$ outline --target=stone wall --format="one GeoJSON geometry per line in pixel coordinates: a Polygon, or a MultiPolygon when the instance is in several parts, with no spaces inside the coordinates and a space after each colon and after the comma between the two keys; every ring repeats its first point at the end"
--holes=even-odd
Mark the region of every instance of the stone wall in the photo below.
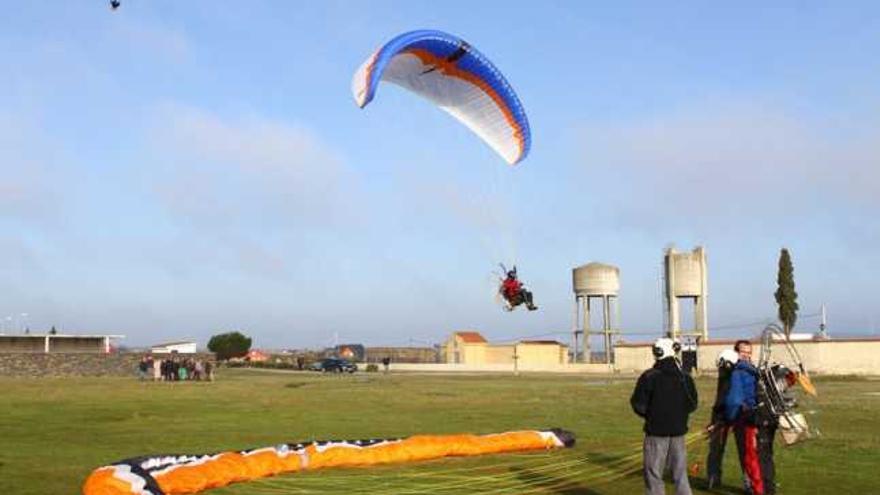
{"type": "MultiPolygon", "coordinates": [[[[0,376],[35,377],[94,376],[128,376],[135,377],[137,373],[137,366],[144,354],[138,353],[92,354],[72,353],[0,353],[0,376]]],[[[178,359],[191,358],[202,360],[215,361],[214,353],[200,353],[192,355],[178,355],[178,359]]],[[[169,355],[155,355],[156,358],[163,358],[169,355]]]]}
{"type": "Polygon", "coordinates": [[[392,362],[401,363],[436,363],[440,362],[437,350],[433,348],[427,347],[367,347],[365,351],[366,355],[365,362],[370,363],[381,363],[382,359],[386,357],[390,358],[392,362]]]}
{"type": "MultiPolygon", "coordinates": [[[[845,338],[825,340],[795,341],[794,345],[798,351],[808,371],[821,374],[840,375],[854,374],[859,375],[880,375],[880,338],[845,338]]],[[[627,372],[644,370],[652,366],[655,361],[651,352],[652,343],[620,344],[615,347],[615,367],[620,371],[627,372]]],[[[698,370],[709,372],[715,371],[715,361],[722,350],[733,348],[735,340],[716,340],[702,343],[698,348],[698,370]]],[[[752,339],[753,363],[758,361],[762,346],[757,339],[752,339]]],[[[779,360],[790,362],[787,353],[780,342],[773,352],[779,354],[779,360]]]]}
{"type": "Polygon", "coordinates": [[[587,364],[583,363],[571,364],[528,364],[515,366],[512,362],[507,364],[465,364],[443,363],[438,364],[430,363],[396,363],[392,362],[389,369],[393,372],[436,373],[484,373],[489,372],[498,373],[531,372],[562,373],[572,374],[581,373],[585,374],[592,373],[610,374],[615,371],[608,364],[587,364]]]}

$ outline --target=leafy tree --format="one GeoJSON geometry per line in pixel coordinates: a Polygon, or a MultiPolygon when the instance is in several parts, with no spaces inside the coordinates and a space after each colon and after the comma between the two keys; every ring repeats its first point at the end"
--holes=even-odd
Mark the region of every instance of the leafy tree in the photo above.
{"type": "Polygon", "coordinates": [[[239,332],[235,331],[212,336],[208,344],[208,349],[212,352],[216,353],[218,359],[225,360],[234,357],[244,356],[251,349],[252,340],[239,332]]]}
{"type": "Polygon", "coordinates": [[[789,336],[796,323],[799,306],[797,302],[797,293],[795,290],[795,285],[793,271],[793,266],[789,252],[786,248],[783,248],[780,254],[778,266],[777,283],[778,287],[775,293],[775,297],[778,307],[778,316],[783,325],[786,336],[789,336]]]}
{"type": "Polygon", "coordinates": [[[57,330],[56,330],[55,326],[52,326],[50,331],[49,334],[51,335],[55,335],[57,334],[57,330]]]}

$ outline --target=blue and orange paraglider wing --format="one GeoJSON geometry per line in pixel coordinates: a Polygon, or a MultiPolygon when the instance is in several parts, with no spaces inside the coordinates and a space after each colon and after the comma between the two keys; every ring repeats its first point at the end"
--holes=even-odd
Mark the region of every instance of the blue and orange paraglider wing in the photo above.
{"type": "Polygon", "coordinates": [[[353,77],[352,90],[356,102],[361,109],[371,102],[375,95],[380,81],[388,81],[421,95],[452,115],[479,136],[511,165],[517,163],[527,156],[531,143],[530,129],[524,109],[513,89],[498,69],[480,52],[460,38],[440,31],[418,30],[399,35],[381,47],[362,64],[353,77]]]}

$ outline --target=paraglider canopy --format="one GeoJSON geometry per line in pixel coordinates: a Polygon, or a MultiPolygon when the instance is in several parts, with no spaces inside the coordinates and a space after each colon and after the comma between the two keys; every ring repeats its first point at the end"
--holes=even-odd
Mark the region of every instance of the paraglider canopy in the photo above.
{"type": "Polygon", "coordinates": [[[416,30],[399,35],[381,47],[364,62],[354,75],[352,82],[352,92],[357,105],[362,108],[372,101],[381,80],[392,82],[424,97],[452,115],[479,136],[511,165],[523,160],[529,152],[531,141],[529,125],[523,107],[513,89],[498,69],[483,55],[471,45],[454,35],[434,30],[416,30]]]}

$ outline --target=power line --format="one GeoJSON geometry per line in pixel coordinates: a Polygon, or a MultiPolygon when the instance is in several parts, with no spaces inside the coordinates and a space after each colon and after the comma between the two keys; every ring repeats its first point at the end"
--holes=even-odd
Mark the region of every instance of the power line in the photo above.
{"type": "MultiPolygon", "coordinates": [[[[752,327],[763,326],[775,322],[777,317],[769,316],[759,320],[731,323],[710,327],[711,332],[727,333],[734,331],[748,329],[752,327]]],[[[433,347],[446,341],[448,337],[427,337],[423,336],[389,341],[385,346],[413,346],[415,343],[433,347]]],[[[565,331],[554,331],[529,335],[518,335],[492,338],[492,342],[510,342],[547,337],[562,336],[568,336],[572,333],[569,329],[565,331]]],[[[634,329],[630,330],[621,330],[615,334],[619,337],[654,337],[662,335],[664,331],[660,329],[634,329]]],[[[821,313],[813,313],[798,316],[800,320],[811,319],[821,317],[821,313]]]]}
{"type": "Polygon", "coordinates": [[[551,332],[540,334],[531,335],[525,336],[516,336],[508,338],[498,338],[494,340],[499,341],[503,342],[519,340],[530,339],[559,335],[564,335],[566,336],[571,334],[571,331],[558,331],[556,332],[551,332]]]}
{"type": "MultiPolygon", "coordinates": [[[[778,319],[775,317],[768,317],[760,320],[742,323],[736,323],[710,327],[710,330],[715,331],[732,329],[736,329],[744,327],[749,327],[769,324],[774,322],[778,319]]],[[[814,314],[799,315],[799,319],[807,319],[821,316],[821,313],[812,313],[814,314]]]]}

